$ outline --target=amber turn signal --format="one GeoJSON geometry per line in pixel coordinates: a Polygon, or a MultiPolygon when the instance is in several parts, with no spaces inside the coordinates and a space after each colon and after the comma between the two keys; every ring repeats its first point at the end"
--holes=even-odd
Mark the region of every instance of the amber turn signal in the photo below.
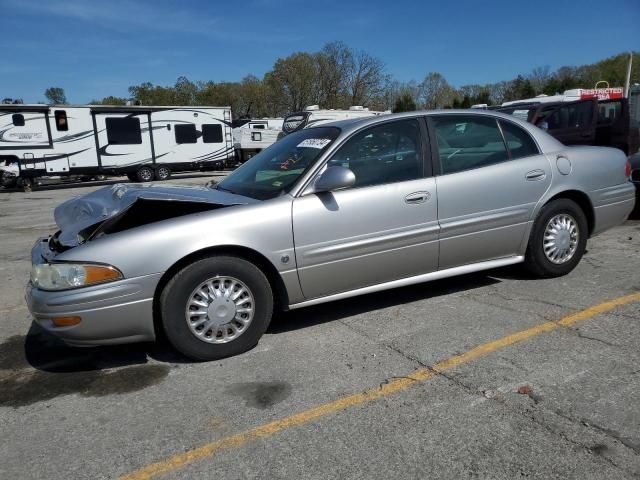
{"type": "Polygon", "coordinates": [[[64,316],[62,317],[53,317],[51,320],[55,327],[65,327],[77,325],[81,322],[81,318],[77,316],[64,316]]]}
{"type": "Polygon", "coordinates": [[[110,281],[119,279],[121,276],[120,272],[116,269],[112,267],[107,266],[89,265],[84,266],[85,274],[85,284],[88,285],[110,281]]]}

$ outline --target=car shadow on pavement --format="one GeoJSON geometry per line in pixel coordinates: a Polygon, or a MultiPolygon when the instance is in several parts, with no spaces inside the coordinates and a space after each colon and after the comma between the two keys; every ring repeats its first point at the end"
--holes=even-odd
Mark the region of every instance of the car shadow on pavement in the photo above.
{"type": "Polygon", "coordinates": [[[171,370],[191,361],[161,342],[154,344],[148,343],[114,346],[83,348],[71,348],[33,323],[27,335],[18,335],[10,337],[0,344],[0,407],[5,406],[17,408],[64,395],[77,394],[87,397],[94,397],[138,391],[159,383],[166,378],[171,370]]]}
{"type": "MultiPolygon", "coordinates": [[[[82,348],[68,346],[62,341],[45,331],[34,322],[27,334],[10,337],[0,344],[0,406],[19,407],[51,399],[63,395],[76,394],[87,397],[103,396],[138,391],[162,382],[173,369],[180,368],[182,364],[194,362],[178,353],[162,337],[158,342],[82,348]]],[[[292,331],[380,309],[488,286],[502,281],[484,272],[384,291],[275,315],[267,333],[274,334],[292,331]]]]}
{"type": "Polygon", "coordinates": [[[355,297],[291,311],[278,313],[274,317],[266,333],[274,334],[296,330],[324,323],[389,307],[437,297],[500,283],[500,280],[482,272],[418,284],[355,297]]]}
{"type": "Polygon", "coordinates": [[[111,369],[126,366],[147,364],[150,358],[163,363],[176,364],[192,362],[171,348],[162,341],[158,343],[140,343],[110,346],[84,347],[72,347],[45,331],[34,322],[24,340],[24,356],[29,365],[39,370],[50,372],[74,372],[111,369]]]}

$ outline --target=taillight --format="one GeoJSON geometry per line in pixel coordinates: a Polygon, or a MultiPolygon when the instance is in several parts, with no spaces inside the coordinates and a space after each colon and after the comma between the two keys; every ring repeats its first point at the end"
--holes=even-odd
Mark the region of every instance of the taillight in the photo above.
{"type": "Polygon", "coordinates": [[[632,168],[631,163],[628,159],[625,166],[625,176],[628,178],[630,178],[632,173],[632,168]]]}

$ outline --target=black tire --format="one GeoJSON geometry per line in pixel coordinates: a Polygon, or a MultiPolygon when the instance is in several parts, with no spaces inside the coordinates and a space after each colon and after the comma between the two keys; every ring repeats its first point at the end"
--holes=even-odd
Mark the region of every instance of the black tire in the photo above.
{"type": "Polygon", "coordinates": [[[9,189],[14,188],[17,186],[17,177],[11,177],[7,175],[5,175],[1,177],[1,183],[0,181],[2,187],[9,189]]]}
{"type": "Polygon", "coordinates": [[[136,180],[139,182],[148,182],[153,180],[154,176],[154,171],[151,167],[147,166],[142,166],[137,170],[136,175],[136,180]]]}
{"type": "Polygon", "coordinates": [[[572,271],[579,263],[586,248],[588,233],[588,224],[585,214],[579,205],[570,199],[560,198],[543,206],[534,223],[530,236],[525,257],[525,268],[534,275],[541,278],[549,278],[563,276],[572,271]],[[545,231],[551,219],[562,214],[566,214],[573,218],[577,224],[578,236],[576,249],[571,258],[564,263],[557,264],[548,259],[543,247],[545,231]]]}
{"type": "Polygon", "coordinates": [[[159,181],[163,181],[169,179],[171,176],[171,170],[168,166],[164,165],[161,165],[156,168],[155,173],[155,179],[159,181]]]}
{"type": "Polygon", "coordinates": [[[25,177],[18,177],[17,182],[18,187],[22,188],[23,192],[31,192],[33,187],[33,183],[31,178],[25,177]]]}
{"type": "Polygon", "coordinates": [[[160,295],[159,304],[162,327],[170,343],[180,352],[190,358],[202,361],[214,360],[242,353],[254,347],[268,327],[273,313],[273,295],[269,282],[261,270],[248,261],[237,257],[213,255],[197,261],[180,270],[167,284],[160,295]],[[226,343],[210,343],[200,339],[190,330],[185,313],[191,295],[200,284],[217,276],[234,278],[245,284],[253,296],[254,304],[254,317],[244,331],[236,338],[226,343]]]}

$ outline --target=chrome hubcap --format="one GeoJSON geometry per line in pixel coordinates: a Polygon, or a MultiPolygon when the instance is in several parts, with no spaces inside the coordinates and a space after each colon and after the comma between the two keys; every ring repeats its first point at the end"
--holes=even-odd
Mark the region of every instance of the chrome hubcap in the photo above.
{"type": "Polygon", "coordinates": [[[160,178],[164,178],[168,177],[169,173],[168,169],[165,167],[160,167],[158,170],[158,175],[160,178]]]}
{"type": "Polygon", "coordinates": [[[248,287],[238,279],[218,276],[201,283],[189,296],[185,313],[187,323],[191,332],[199,339],[208,343],[219,344],[234,340],[247,330],[254,316],[254,298],[248,287]]]}
{"type": "Polygon", "coordinates": [[[150,169],[142,169],[140,172],[140,177],[144,180],[146,181],[151,179],[153,175],[150,169]]]}
{"type": "Polygon", "coordinates": [[[546,257],[554,264],[563,264],[570,260],[576,252],[579,238],[579,233],[577,223],[573,217],[564,213],[555,216],[550,219],[545,229],[543,241],[543,249],[546,257]]]}

